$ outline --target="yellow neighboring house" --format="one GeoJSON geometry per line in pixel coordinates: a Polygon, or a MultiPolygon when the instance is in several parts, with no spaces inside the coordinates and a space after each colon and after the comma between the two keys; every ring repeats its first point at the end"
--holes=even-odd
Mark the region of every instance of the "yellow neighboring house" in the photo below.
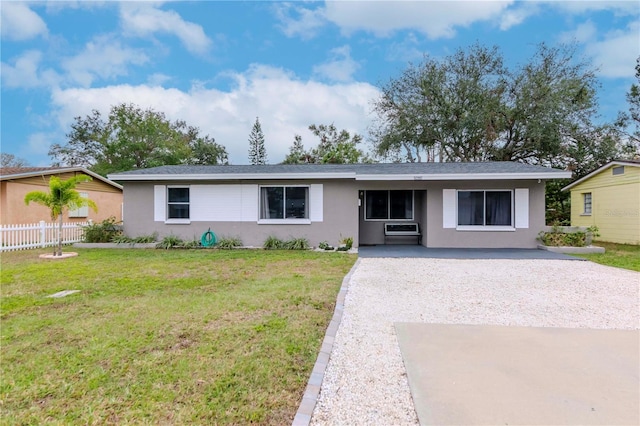
{"type": "Polygon", "coordinates": [[[588,227],[594,225],[598,227],[600,235],[597,240],[628,244],[640,245],[640,160],[617,160],[609,163],[567,186],[563,190],[571,190],[571,225],[588,227]]]}

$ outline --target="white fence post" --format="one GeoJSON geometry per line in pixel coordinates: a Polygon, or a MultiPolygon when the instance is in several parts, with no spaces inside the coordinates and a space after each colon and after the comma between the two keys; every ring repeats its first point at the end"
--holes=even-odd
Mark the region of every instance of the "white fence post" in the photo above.
{"type": "Polygon", "coordinates": [[[46,223],[43,219],[39,222],[40,228],[40,244],[41,248],[45,248],[46,246],[46,223]]]}

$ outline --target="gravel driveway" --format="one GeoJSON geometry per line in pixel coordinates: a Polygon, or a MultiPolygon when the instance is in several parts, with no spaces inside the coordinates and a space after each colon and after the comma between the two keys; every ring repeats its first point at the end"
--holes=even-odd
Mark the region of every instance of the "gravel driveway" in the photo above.
{"type": "Polygon", "coordinates": [[[640,273],[600,265],[584,261],[550,260],[478,260],[361,258],[352,276],[346,296],[342,321],[337,333],[311,424],[316,425],[412,425],[418,424],[401,355],[393,326],[394,322],[416,322],[454,324],[474,324],[609,329],[640,329],[640,273]]]}

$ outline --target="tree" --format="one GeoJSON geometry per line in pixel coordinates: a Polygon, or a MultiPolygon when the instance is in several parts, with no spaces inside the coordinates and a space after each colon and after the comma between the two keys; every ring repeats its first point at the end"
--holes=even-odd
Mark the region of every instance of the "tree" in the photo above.
{"type": "Polygon", "coordinates": [[[77,175],[65,180],[61,180],[56,176],[51,176],[49,182],[49,192],[37,191],[28,192],[25,196],[25,204],[28,205],[32,202],[42,205],[50,209],[52,221],[58,218],[59,222],[57,252],[54,247],[54,256],[62,256],[62,236],[63,216],[64,210],[71,210],[86,206],[90,207],[97,212],[97,207],[94,201],[81,196],[74,188],[82,182],[92,181],[91,177],[86,175],[77,175]]]}
{"type": "Polygon", "coordinates": [[[536,164],[566,167],[571,160],[569,156],[571,142],[597,130],[593,123],[597,109],[595,95],[597,86],[596,73],[586,61],[578,60],[574,46],[550,47],[544,44],[539,45],[533,57],[524,65],[511,69],[505,66],[501,52],[496,47],[488,48],[476,44],[466,51],[461,49],[452,55],[440,60],[426,56],[420,65],[411,65],[397,78],[392,80],[382,88],[382,96],[373,104],[378,115],[372,135],[378,155],[397,154],[402,151],[407,161],[517,161],[536,164]]]}
{"type": "Polygon", "coordinates": [[[68,142],[64,145],[54,144],[48,154],[59,164],[74,166],[83,166],[103,175],[113,172],[164,165],[183,164],[227,164],[227,153],[224,147],[215,143],[214,139],[208,136],[200,136],[199,129],[179,120],[172,122],[165,117],[164,113],[148,109],[144,110],[132,104],[122,104],[112,107],[106,121],[99,111],[95,110],[84,118],[76,117],[67,136],[68,142]]]}
{"type": "Polygon", "coordinates": [[[258,117],[257,116],[249,137],[249,158],[250,164],[255,165],[262,165],[267,164],[267,157],[264,142],[265,144],[265,140],[258,117]]]}
{"type": "Polygon", "coordinates": [[[6,153],[0,153],[0,167],[25,167],[29,165],[27,161],[12,154],[6,153]]]}
{"type": "Polygon", "coordinates": [[[293,145],[289,149],[289,153],[286,157],[282,164],[300,164],[309,163],[310,157],[305,150],[302,141],[302,137],[299,135],[295,135],[293,145]]]}
{"type": "Polygon", "coordinates": [[[637,83],[632,84],[629,91],[626,95],[626,99],[629,106],[629,112],[620,112],[616,124],[622,136],[627,139],[626,150],[627,157],[632,158],[640,155],[640,56],[636,59],[635,76],[637,83]],[[629,126],[635,129],[632,131],[628,131],[629,126]]]}
{"type": "Polygon", "coordinates": [[[323,164],[327,163],[340,164],[367,162],[371,161],[365,153],[357,147],[362,142],[362,136],[355,134],[352,137],[349,132],[345,130],[338,131],[334,124],[326,125],[323,124],[319,125],[311,124],[308,129],[321,140],[315,148],[306,151],[302,143],[302,138],[298,135],[295,136],[294,144],[290,149],[290,153],[285,159],[284,164],[295,164],[306,163],[323,164]]]}

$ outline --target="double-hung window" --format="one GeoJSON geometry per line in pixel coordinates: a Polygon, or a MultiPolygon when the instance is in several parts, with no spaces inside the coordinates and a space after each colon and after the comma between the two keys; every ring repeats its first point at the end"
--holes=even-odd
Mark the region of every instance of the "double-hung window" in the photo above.
{"type": "Polygon", "coordinates": [[[260,188],[260,220],[309,220],[309,186],[264,186],[260,188]]]}
{"type": "Polygon", "coordinates": [[[592,193],[588,192],[590,193],[583,193],[583,215],[591,215],[592,213],[592,193]]]}
{"type": "Polygon", "coordinates": [[[476,190],[472,191],[457,191],[457,225],[460,227],[513,227],[513,208],[512,191],[508,190],[476,190]]]}
{"type": "Polygon", "coordinates": [[[365,220],[413,220],[413,190],[372,190],[365,193],[365,220]]]}
{"type": "Polygon", "coordinates": [[[190,191],[189,187],[167,187],[167,220],[188,220],[190,217],[190,191]]]}

